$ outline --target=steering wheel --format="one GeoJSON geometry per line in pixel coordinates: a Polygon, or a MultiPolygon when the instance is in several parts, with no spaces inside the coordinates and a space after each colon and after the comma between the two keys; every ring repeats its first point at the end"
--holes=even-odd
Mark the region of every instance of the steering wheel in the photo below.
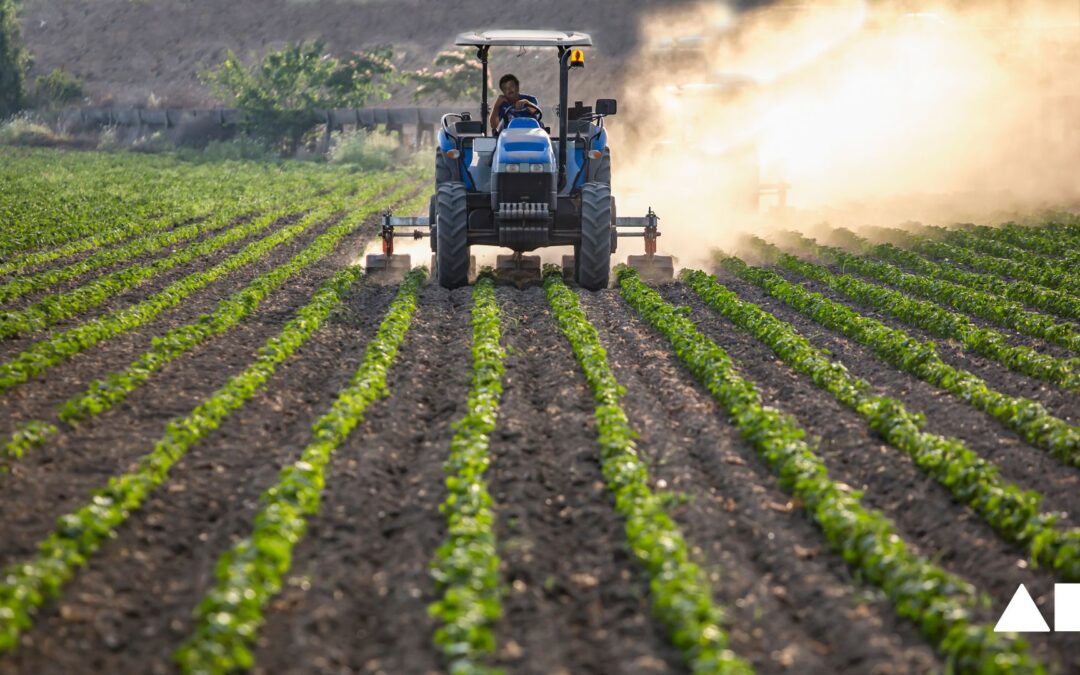
{"type": "Polygon", "coordinates": [[[503,114],[504,120],[508,125],[510,120],[519,117],[528,117],[541,121],[543,117],[542,111],[537,107],[535,114],[535,117],[531,108],[527,107],[517,108],[511,107],[503,114]]]}

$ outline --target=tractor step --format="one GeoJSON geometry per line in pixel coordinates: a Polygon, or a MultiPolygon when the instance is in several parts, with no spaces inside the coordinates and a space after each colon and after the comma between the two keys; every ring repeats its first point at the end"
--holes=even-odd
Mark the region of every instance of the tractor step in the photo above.
{"type": "Polygon", "coordinates": [[[645,281],[660,282],[671,282],[674,278],[674,261],[672,256],[650,255],[630,255],[627,260],[628,266],[637,271],[640,277],[645,281]]]}
{"type": "Polygon", "coordinates": [[[400,281],[411,270],[411,257],[407,254],[370,254],[366,256],[365,269],[366,274],[381,281],[400,281]]]}
{"type": "Polygon", "coordinates": [[[537,255],[497,255],[495,274],[498,282],[511,284],[519,288],[534,284],[539,284],[541,280],[541,258],[537,255]]]}

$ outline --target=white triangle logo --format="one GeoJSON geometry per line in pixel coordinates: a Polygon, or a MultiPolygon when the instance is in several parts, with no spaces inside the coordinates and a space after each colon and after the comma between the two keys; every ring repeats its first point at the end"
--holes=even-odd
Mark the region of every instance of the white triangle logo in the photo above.
{"type": "Polygon", "coordinates": [[[1023,584],[1021,584],[993,630],[996,632],[1049,632],[1049,627],[1023,584]]]}

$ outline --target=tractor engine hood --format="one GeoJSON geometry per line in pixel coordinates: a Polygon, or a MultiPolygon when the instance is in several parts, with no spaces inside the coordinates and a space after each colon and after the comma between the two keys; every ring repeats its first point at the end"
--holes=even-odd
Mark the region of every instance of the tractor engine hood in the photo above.
{"type": "Polygon", "coordinates": [[[534,120],[513,120],[510,126],[500,134],[493,160],[492,169],[493,173],[515,172],[554,173],[556,163],[553,147],[549,136],[534,120]],[[517,126],[523,122],[531,122],[534,126],[517,126]],[[517,165],[512,169],[507,169],[511,165],[517,165]]]}

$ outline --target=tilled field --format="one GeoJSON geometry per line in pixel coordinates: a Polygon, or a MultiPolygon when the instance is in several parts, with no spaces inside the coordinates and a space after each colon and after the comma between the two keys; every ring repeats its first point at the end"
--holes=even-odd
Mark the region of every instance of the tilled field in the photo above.
{"type": "Polygon", "coordinates": [[[1075,525],[1080,459],[1076,259],[1080,230],[1068,224],[904,233],[901,247],[881,246],[841,230],[831,234],[837,249],[792,235],[751,242],[761,267],[718,253],[715,270],[685,271],[677,283],[649,287],[630,270],[615,270],[612,289],[594,293],[567,287],[556,269],[529,288],[502,286],[485,273],[470,288],[440,289],[418,267],[401,282],[366,278],[355,265],[383,208],[422,210],[428,191],[412,176],[330,176],[302,204],[290,190],[179,244],[153,238],[189,223],[178,198],[174,225],[113,234],[53,231],[36,247],[19,238],[2,245],[0,370],[1,432],[0,673],[255,672],[785,673],[1070,672],[1080,668],[1080,645],[1067,633],[995,634],[993,626],[1022,583],[1052,627],[1054,583],[1080,583],[1080,532],[1075,525]],[[231,231],[238,235],[190,260],[131,275],[231,231]],[[35,274],[85,265],[54,284],[35,274]],[[127,245],[131,257],[102,255],[127,245]]]}

